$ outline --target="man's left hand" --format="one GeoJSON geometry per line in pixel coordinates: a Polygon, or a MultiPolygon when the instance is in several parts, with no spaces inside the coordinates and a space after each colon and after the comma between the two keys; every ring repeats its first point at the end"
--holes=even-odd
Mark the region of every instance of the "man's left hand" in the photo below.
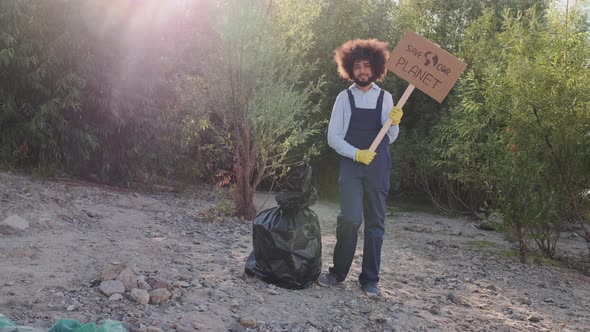
{"type": "Polygon", "coordinates": [[[388,114],[389,119],[393,120],[392,121],[392,125],[398,125],[400,124],[403,113],[402,109],[394,106],[388,114]]]}

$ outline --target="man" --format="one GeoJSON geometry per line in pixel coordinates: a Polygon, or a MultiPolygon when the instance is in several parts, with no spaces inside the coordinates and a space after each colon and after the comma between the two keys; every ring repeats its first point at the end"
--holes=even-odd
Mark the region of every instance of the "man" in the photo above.
{"type": "Polygon", "coordinates": [[[335,50],[335,58],[340,76],[355,83],[339,94],[333,108],[328,130],[328,143],[340,156],[340,168],[339,187],[341,212],[337,219],[336,244],[333,255],[333,265],[326,274],[320,276],[317,282],[321,286],[327,287],[336,285],[344,281],[348,274],[354,257],[358,235],[358,230],[364,218],[365,226],[362,271],[358,278],[362,289],[368,296],[380,296],[379,281],[380,260],[386,210],[386,202],[390,184],[391,160],[388,145],[398,137],[399,125],[403,112],[394,106],[391,94],[377,86],[374,81],[381,81],[386,74],[385,63],[389,55],[386,43],[372,39],[364,40],[356,39],[345,43],[335,50]],[[392,125],[374,153],[368,149],[388,118],[392,120],[392,125]]]}

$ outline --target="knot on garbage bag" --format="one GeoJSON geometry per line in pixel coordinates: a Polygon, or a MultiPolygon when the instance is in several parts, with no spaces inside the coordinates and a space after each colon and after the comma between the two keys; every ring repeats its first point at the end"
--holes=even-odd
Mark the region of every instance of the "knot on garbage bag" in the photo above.
{"type": "Polygon", "coordinates": [[[318,198],[317,191],[311,184],[312,172],[312,167],[307,163],[305,162],[300,164],[293,166],[284,179],[285,182],[281,184],[282,191],[275,196],[275,200],[281,208],[288,209],[294,209],[312,206],[317,202],[318,198]]]}

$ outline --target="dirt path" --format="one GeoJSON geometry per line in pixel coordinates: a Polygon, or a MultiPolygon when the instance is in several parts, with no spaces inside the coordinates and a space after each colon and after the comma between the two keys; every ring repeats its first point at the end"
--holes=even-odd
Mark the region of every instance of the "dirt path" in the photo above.
{"type": "MultiPolygon", "coordinates": [[[[388,331],[587,331],[590,324],[590,278],[574,270],[534,264],[524,266],[514,261],[514,252],[500,234],[478,230],[468,219],[453,219],[424,213],[398,212],[388,216],[382,263],[383,298],[377,300],[366,298],[356,284],[362,257],[357,255],[349,278],[343,288],[325,289],[316,286],[300,291],[277,288],[243,274],[244,262],[252,247],[250,224],[221,216],[211,223],[211,207],[219,202],[219,193],[203,189],[192,192],[152,194],[122,191],[73,182],[52,182],[0,172],[0,221],[18,216],[28,223],[22,230],[0,224],[0,291],[0,312],[18,324],[47,330],[59,318],[73,318],[85,322],[99,322],[108,318],[120,321],[131,331],[388,331]],[[108,297],[101,290],[101,278],[114,268],[130,267],[148,290],[157,279],[166,283],[171,295],[159,304],[141,304],[126,290],[121,297],[108,297]]],[[[329,266],[334,243],[335,223],[338,207],[330,203],[318,203],[311,208],[319,215],[322,231],[324,271],[329,266]]],[[[580,239],[565,237],[559,247],[584,252],[586,244],[580,239]]],[[[267,195],[260,195],[257,201],[267,207],[275,204],[267,195]]]]}

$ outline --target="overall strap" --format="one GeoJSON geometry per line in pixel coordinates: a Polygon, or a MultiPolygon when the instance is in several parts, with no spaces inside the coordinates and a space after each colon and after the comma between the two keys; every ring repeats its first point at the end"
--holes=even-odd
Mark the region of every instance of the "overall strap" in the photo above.
{"type": "Polygon", "coordinates": [[[378,100],[376,105],[376,109],[378,110],[382,110],[383,101],[384,95],[384,90],[382,89],[379,95],[378,100]]]}
{"type": "Polygon", "coordinates": [[[350,90],[350,89],[345,90],[347,91],[348,96],[351,108],[351,110],[356,109],[356,106],[354,100],[354,96],[353,96],[351,91],[350,90]]]}
{"type": "MultiPolygon", "coordinates": [[[[382,107],[384,96],[384,92],[383,88],[380,92],[376,105],[376,109],[382,109],[382,107]]],[[[353,94],[352,93],[349,89],[346,90],[348,95],[350,106],[351,104],[351,110],[354,109],[356,109],[356,107],[353,94]]]]}

